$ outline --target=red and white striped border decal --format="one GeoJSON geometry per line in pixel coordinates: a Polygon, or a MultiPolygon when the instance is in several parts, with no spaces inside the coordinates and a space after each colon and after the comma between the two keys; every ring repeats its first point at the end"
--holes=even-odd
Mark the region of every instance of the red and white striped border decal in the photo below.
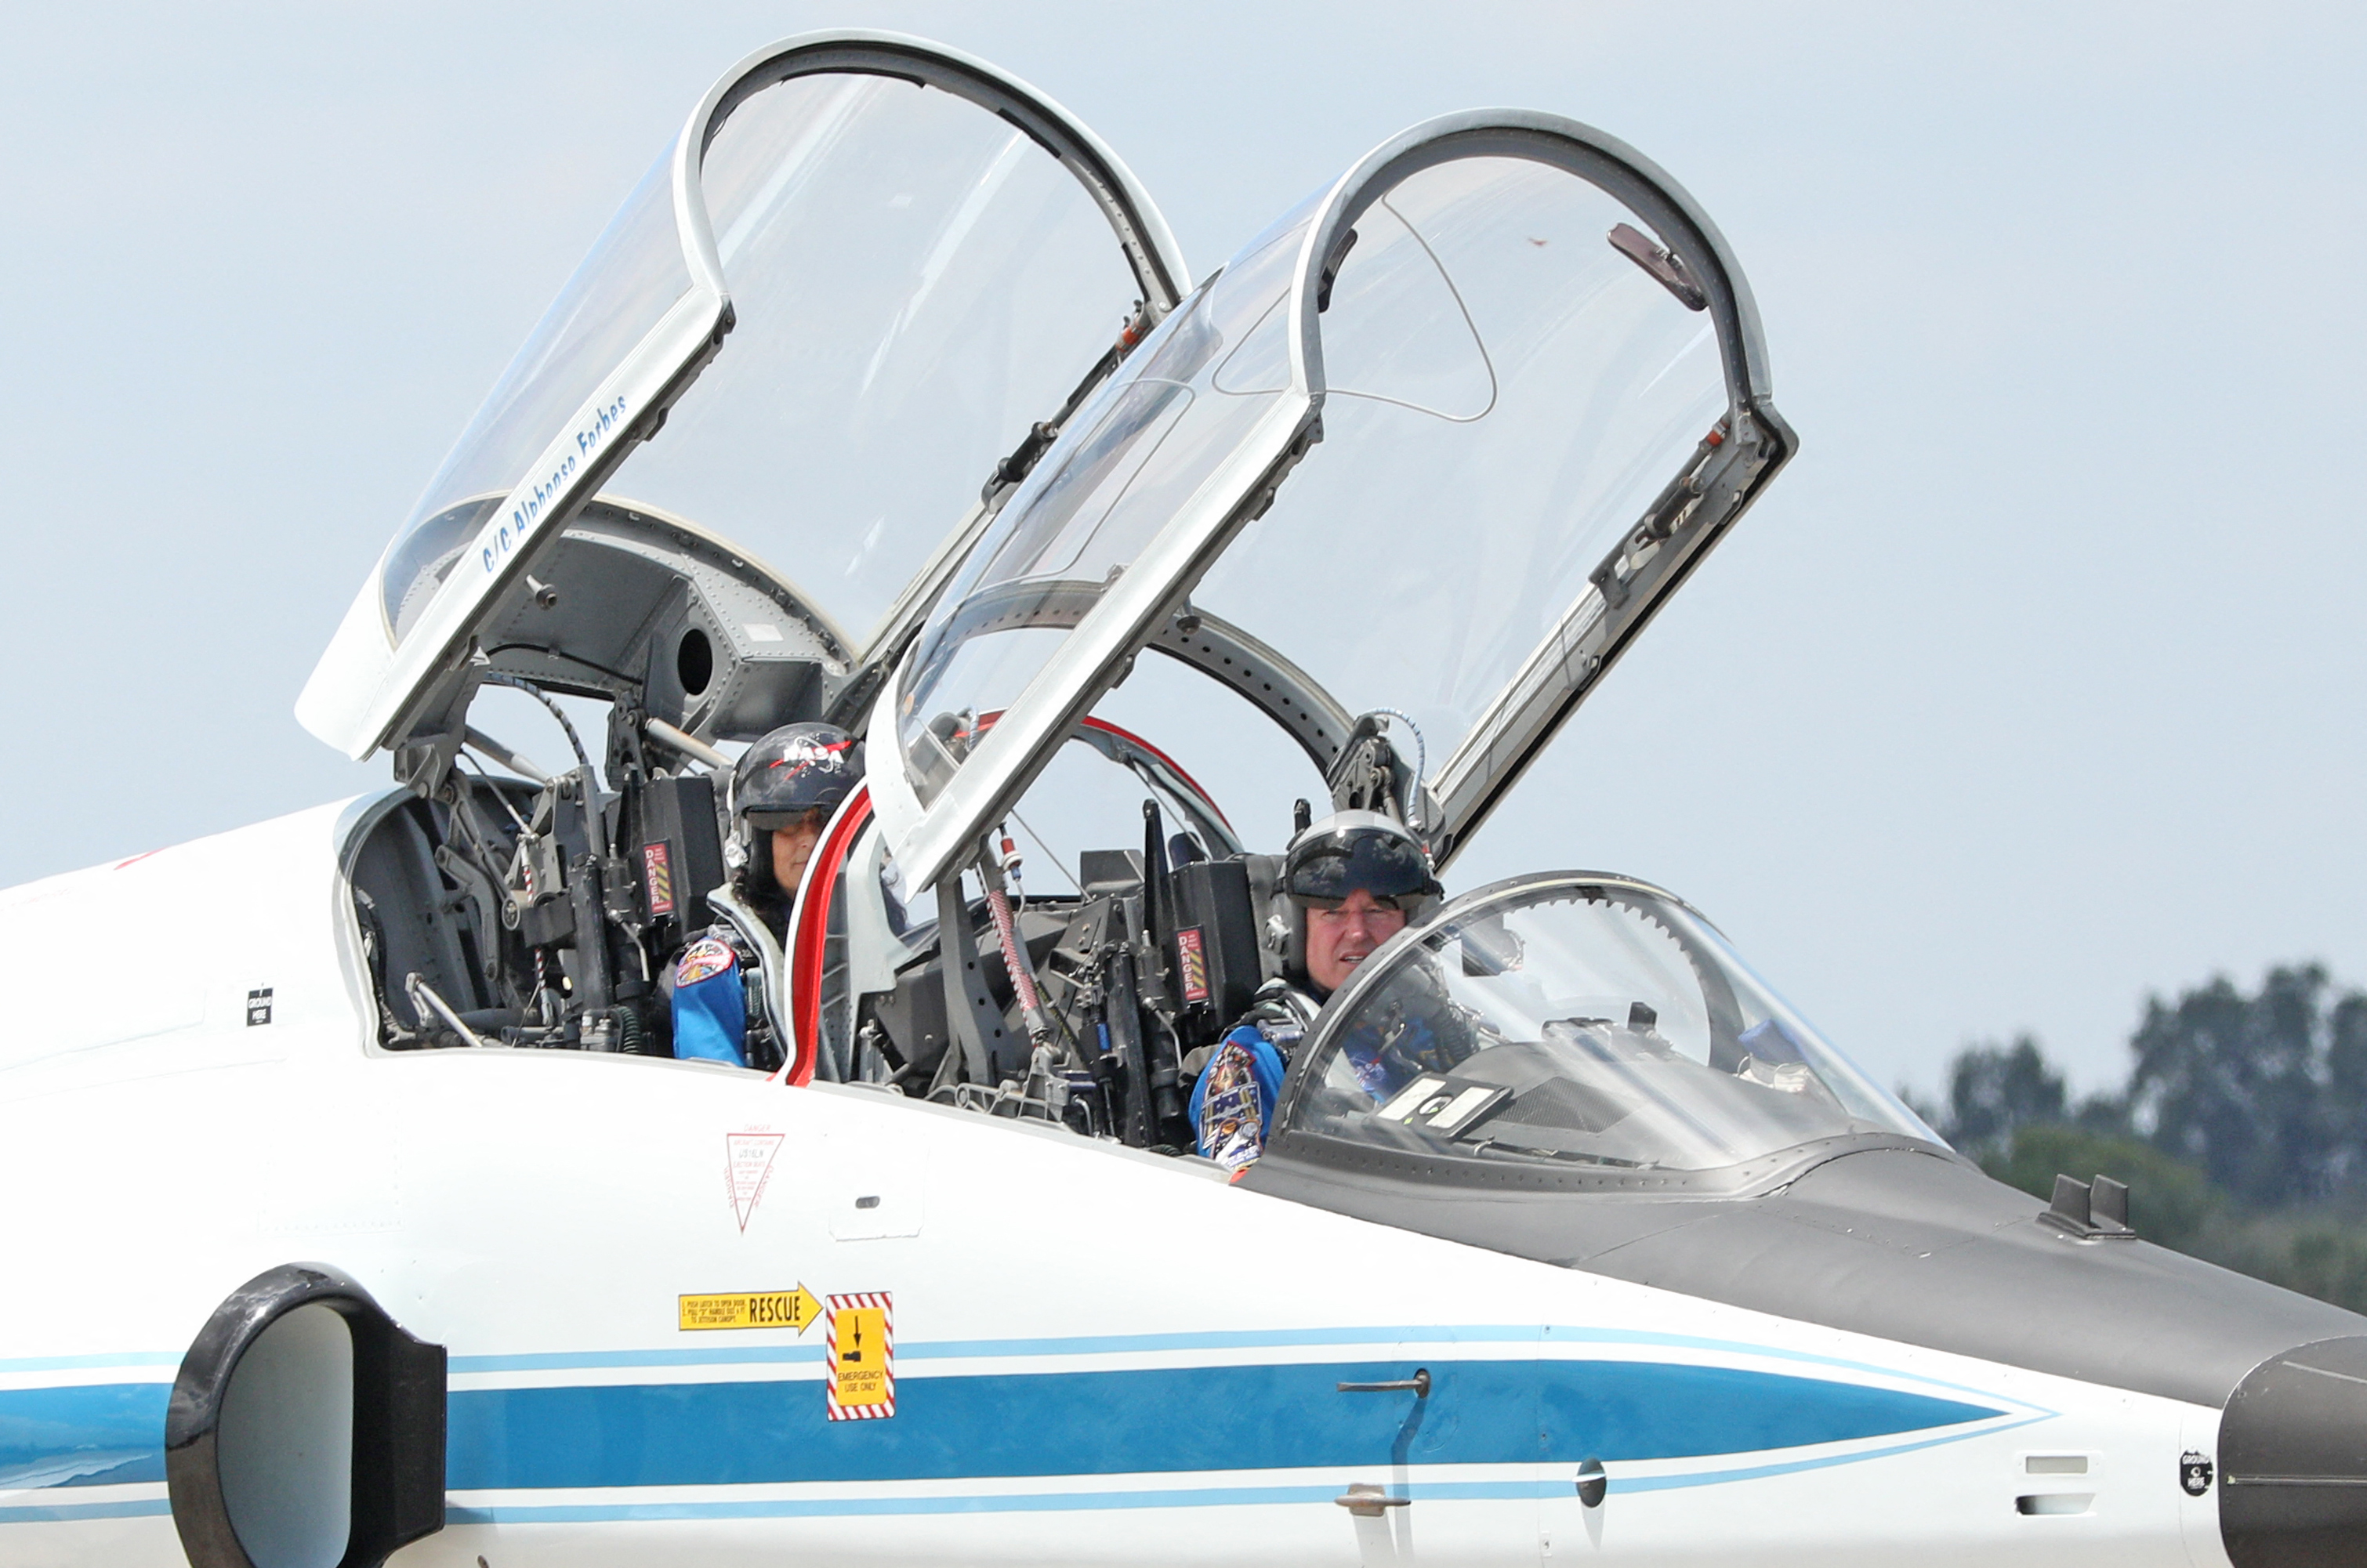
{"type": "Polygon", "coordinates": [[[828,1370],[826,1383],[827,1418],[832,1421],[891,1418],[895,1414],[894,1330],[891,1292],[881,1292],[827,1295],[826,1350],[828,1370]],[[886,1385],[884,1403],[847,1405],[839,1404],[838,1314],[844,1309],[874,1308],[882,1313],[886,1339],[880,1349],[886,1385]]]}

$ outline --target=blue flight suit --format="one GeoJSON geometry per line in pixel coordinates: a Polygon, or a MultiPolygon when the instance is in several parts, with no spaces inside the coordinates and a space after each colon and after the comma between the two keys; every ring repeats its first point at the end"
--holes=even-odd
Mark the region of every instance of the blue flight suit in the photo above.
{"type": "Polygon", "coordinates": [[[1315,998],[1278,979],[1262,987],[1241,1021],[1225,1035],[1195,1081],[1187,1107],[1199,1154],[1230,1168],[1240,1169],[1261,1156],[1288,1060],[1288,1053],[1304,1036],[1320,1005],[1315,998]]]}
{"type": "Polygon", "coordinates": [[[747,976],[753,971],[719,927],[688,944],[674,965],[672,1002],[674,1054],[677,1058],[706,1059],[747,1066],[747,976]]]}
{"type": "MultiPolygon", "coordinates": [[[[1237,1170],[1261,1156],[1291,1052],[1311,1026],[1319,1005],[1311,996],[1276,980],[1262,989],[1248,1015],[1220,1042],[1195,1085],[1188,1107],[1202,1155],[1237,1170]]],[[[1423,1073],[1447,1073],[1472,1053],[1473,1041],[1429,1010],[1414,1011],[1384,995],[1353,1022],[1340,1046],[1340,1057],[1361,1088],[1378,1105],[1423,1073]]]]}
{"type": "Polygon", "coordinates": [[[1188,1105],[1199,1154],[1235,1170],[1253,1162],[1261,1154],[1288,1061],[1260,1026],[1243,1023],[1226,1035],[1194,1084],[1188,1105]]]}

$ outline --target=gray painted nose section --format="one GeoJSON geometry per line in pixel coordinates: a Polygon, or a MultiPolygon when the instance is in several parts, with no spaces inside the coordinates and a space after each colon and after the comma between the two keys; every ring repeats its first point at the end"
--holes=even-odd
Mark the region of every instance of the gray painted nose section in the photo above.
{"type": "MultiPolygon", "coordinates": [[[[1832,1157],[1759,1197],[1663,1197],[1473,1188],[1340,1168],[1273,1152],[1251,1168],[1242,1186],[1407,1229],[1779,1315],[2217,1408],[2224,1407],[2247,1373],[2296,1345],[2367,1334],[2366,1318],[2135,1239],[2080,1239],[2038,1221],[2044,1205],[1942,1151],[1892,1147],[1832,1157]]],[[[2145,1193],[2133,1195],[2135,1224],[2143,1232],[2145,1193]]]]}
{"type": "Polygon", "coordinates": [[[2345,1337],[2300,1346],[2264,1360],[2243,1379],[2225,1406],[2219,1437],[2222,1536],[2236,1568],[2333,1568],[2367,1563],[2367,1337],[2345,1337]]]}
{"type": "MultiPolygon", "coordinates": [[[[1829,1159],[1759,1195],[1670,1197],[1486,1189],[1415,1179],[1270,1152],[1242,1180],[1251,1189],[1406,1229],[1800,1320],[2222,1409],[2217,1467],[2221,1530],[2235,1568],[2367,1568],[2367,1318],[2135,1239],[2077,1236],[2038,1219],[2045,1206],[1950,1155],[1918,1147],[1870,1149],[1829,1159]]],[[[2188,1490],[2199,1495],[2212,1482],[2199,1454],[2188,1490]]],[[[2133,1216],[2142,1231],[2144,1192],[2136,1192],[2133,1216]]]]}

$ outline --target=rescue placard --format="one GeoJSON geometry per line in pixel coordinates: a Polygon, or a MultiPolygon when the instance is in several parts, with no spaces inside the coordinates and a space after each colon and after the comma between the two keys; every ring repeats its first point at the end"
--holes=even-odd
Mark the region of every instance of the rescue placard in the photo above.
{"type": "Polygon", "coordinates": [[[684,1331],[733,1329],[791,1328],[801,1334],[821,1315],[821,1304],[801,1283],[792,1291],[679,1295],[679,1328],[684,1331]]]}
{"type": "Polygon", "coordinates": [[[829,1323],[827,1333],[828,1375],[826,1384],[827,1416],[831,1421],[892,1417],[895,1414],[892,1302],[889,1292],[859,1292],[828,1297],[829,1323]]]}

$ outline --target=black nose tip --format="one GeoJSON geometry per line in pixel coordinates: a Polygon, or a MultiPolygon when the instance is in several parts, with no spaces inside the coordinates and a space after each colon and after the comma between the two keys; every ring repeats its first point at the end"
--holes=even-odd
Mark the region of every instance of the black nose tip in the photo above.
{"type": "Polygon", "coordinates": [[[2225,1406],[2219,1435],[2220,1517],[2223,1539],[2235,1568],[2315,1568],[2367,1564],[2367,1336],[2319,1340],[2271,1357],[2247,1373],[2225,1406]]]}

